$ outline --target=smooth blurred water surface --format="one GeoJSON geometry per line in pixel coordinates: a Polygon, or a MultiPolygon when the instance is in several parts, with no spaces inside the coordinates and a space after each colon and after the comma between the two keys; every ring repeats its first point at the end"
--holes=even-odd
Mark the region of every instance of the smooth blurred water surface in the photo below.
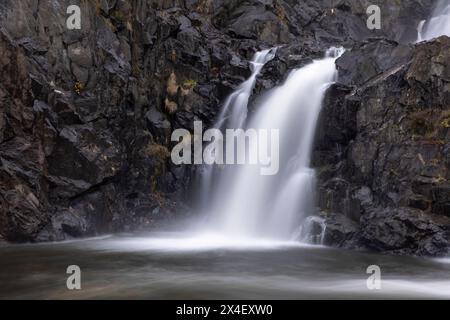
{"type": "Polygon", "coordinates": [[[0,299],[310,299],[323,298],[327,299],[432,298],[450,298],[450,259],[431,259],[380,255],[304,245],[292,242],[279,242],[239,239],[227,239],[211,234],[193,237],[176,233],[157,233],[135,236],[126,235],[52,244],[0,245],[0,299]],[[79,265],[82,271],[82,291],[69,291],[66,287],[66,268],[70,265],[79,265]],[[366,289],[367,267],[374,264],[380,266],[382,273],[382,289],[373,291],[366,289]]]}

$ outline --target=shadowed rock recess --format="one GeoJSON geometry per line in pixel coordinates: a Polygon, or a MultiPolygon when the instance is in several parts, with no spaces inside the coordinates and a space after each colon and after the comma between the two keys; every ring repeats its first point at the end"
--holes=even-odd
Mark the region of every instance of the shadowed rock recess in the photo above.
{"type": "Polygon", "coordinates": [[[429,17],[435,1],[293,0],[114,0],[66,1],[2,0],[0,6],[0,240],[15,242],[60,240],[117,232],[152,228],[188,217],[196,189],[193,166],[174,166],[170,160],[170,132],[180,127],[193,131],[193,121],[200,120],[211,127],[226,96],[250,74],[249,61],[257,50],[279,46],[277,56],[265,66],[257,82],[252,100],[280,83],[292,69],[300,67],[320,56],[331,46],[343,46],[348,50],[337,62],[339,80],[328,90],[317,132],[313,163],[318,172],[318,207],[327,224],[325,239],[327,245],[356,249],[366,249],[399,254],[442,255],[448,252],[450,244],[449,126],[450,122],[450,38],[444,36],[429,42],[414,45],[419,22],[429,17]],[[382,9],[382,30],[371,31],[366,26],[366,7],[377,3],[382,9]],[[81,6],[82,30],[66,29],[67,7],[74,4],[81,6]]]}

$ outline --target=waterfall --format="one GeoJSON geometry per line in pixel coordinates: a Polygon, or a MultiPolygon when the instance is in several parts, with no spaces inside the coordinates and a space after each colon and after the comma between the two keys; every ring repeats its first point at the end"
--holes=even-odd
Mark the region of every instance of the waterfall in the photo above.
{"type": "Polygon", "coordinates": [[[319,244],[323,244],[324,242],[326,227],[325,219],[317,216],[310,216],[305,219],[303,223],[294,235],[294,239],[296,239],[306,243],[319,244]]]}
{"type": "Polygon", "coordinates": [[[437,37],[444,35],[450,36],[450,0],[440,0],[437,5],[434,11],[432,16],[429,20],[425,20],[420,23],[418,27],[418,42],[430,40],[437,37]]]}
{"type": "MultiPolygon", "coordinates": [[[[259,165],[231,165],[209,168],[204,171],[202,195],[206,201],[204,209],[209,217],[208,226],[223,235],[235,238],[268,238],[280,240],[291,240],[306,217],[314,214],[315,171],[309,166],[316,126],[326,90],[334,82],[337,75],[335,60],[343,53],[343,49],[331,48],[322,59],[316,60],[302,68],[292,71],[284,83],[267,94],[257,107],[255,113],[246,120],[248,100],[255,83],[256,77],[265,63],[273,58],[270,54],[272,50],[258,53],[253,61],[253,75],[237,89],[226,102],[218,121],[218,128],[233,128],[279,130],[279,170],[276,175],[264,176],[260,174],[259,165]]],[[[246,152],[257,152],[251,149],[246,152]]]]}
{"type": "MultiPolygon", "coordinates": [[[[260,73],[264,65],[275,57],[277,48],[273,48],[257,52],[250,63],[250,67],[252,72],[251,76],[236,89],[226,100],[216,123],[215,127],[223,130],[227,128],[242,128],[247,118],[247,108],[250,97],[255,86],[257,77],[260,73]]],[[[217,177],[223,175],[223,169],[208,165],[202,168],[200,200],[202,209],[209,208],[213,198],[217,193],[211,192],[213,185],[213,178],[220,179],[217,177]]]]}
{"type": "Polygon", "coordinates": [[[256,80],[262,69],[265,64],[274,58],[277,48],[273,48],[271,49],[267,49],[256,53],[250,64],[252,72],[251,76],[243,83],[239,87],[236,91],[229,96],[225,104],[219,117],[219,122],[215,125],[220,128],[226,127],[227,128],[242,128],[247,117],[247,107],[249,99],[255,86],[256,80]]]}

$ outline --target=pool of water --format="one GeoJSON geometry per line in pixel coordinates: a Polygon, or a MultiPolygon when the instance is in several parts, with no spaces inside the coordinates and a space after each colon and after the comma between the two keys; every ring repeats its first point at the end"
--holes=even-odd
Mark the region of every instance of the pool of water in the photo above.
{"type": "Polygon", "coordinates": [[[432,259],[381,255],[312,246],[291,242],[277,242],[265,240],[227,239],[214,235],[195,236],[175,233],[155,233],[151,234],[114,236],[69,242],[45,244],[0,245],[0,299],[318,299],[367,299],[450,298],[450,259],[432,259]],[[81,270],[81,290],[67,290],[66,281],[69,276],[66,272],[68,265],[78,265],[81,270]],[[378,265],[381,270],[381,290],[369,290],[366,283],[369,276],[366,272],[369,265],[378,265]]]}

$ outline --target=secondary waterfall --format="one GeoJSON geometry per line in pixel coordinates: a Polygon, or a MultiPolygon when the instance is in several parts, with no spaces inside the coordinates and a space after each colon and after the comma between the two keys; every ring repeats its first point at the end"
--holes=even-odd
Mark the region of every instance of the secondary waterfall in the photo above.
{"type": "MultiPolygon", "coordinates": [[[[261,237],[282,240],[291,240],[305,218],[315,213],[314,206],[315,172],[310,166],[310,160],[316,125],[326,90],[335,80],[337,73],[334,61],[343,53],[343,49],[329,49],[325,57],[290,73],[284,84],[272,90],[256,108],[256,112],[247,120],[248,101],[254,86],[258,74],[266,63],[273,58],[274,50],[267,50],[257,53],[252,61],[253,73],[228,99],[219,117],[217,127],[222,129],[231,128],[279,130],[279,170],[276,175],[264,176],[260,174],[260,165],[251,164],[218,166],[205,168],[202,179],[203,187],[202,196],[205,211],[209,217],[208,226],[226,237],[255,238],[261,237]]],[[[252,148],[245,150],[250,154],[258,151],[252,148]]]]}
{"type": "Polygon", "coordinates": [[[450,0],[440,0],[437,5],[434,11],[432,16],[429,20],[425,20],[420,23],[418,29],[418,42],[430,40],[437,37],[444,35],[450,36],[450,0]]]}

